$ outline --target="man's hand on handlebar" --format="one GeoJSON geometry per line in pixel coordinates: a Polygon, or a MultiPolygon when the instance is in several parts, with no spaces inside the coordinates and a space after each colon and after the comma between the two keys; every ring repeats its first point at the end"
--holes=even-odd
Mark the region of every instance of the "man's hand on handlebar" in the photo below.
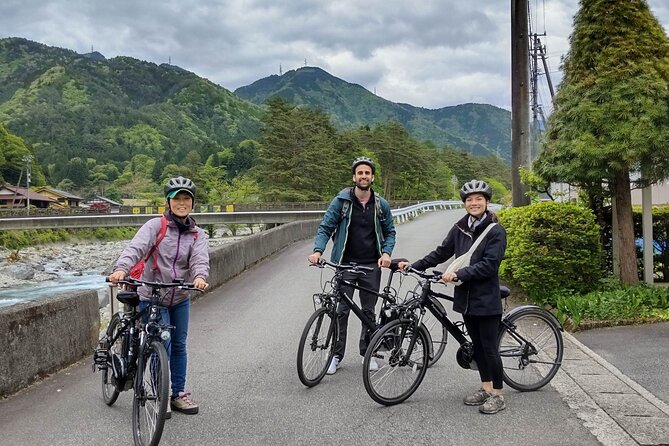
{"type": "Polygon", "coordinates": [[[403,261],[398,263],[398,268],[402,271],[406,271],[407,267],[411,264],[407,261],[403,261]]]}
{"type": "Polygon", "coordinates": [[[315,252],[308,256],[308,261],[312,264],[316,264],[320,261],[322,253],[320,252],[315,252]]]}
{"type": "Polygon", "coordinates": [[[389,254],[384,252],[378,261],[378,266],[386,268],[390,267],[391,261],[389,254]]]}
{"type": "Polygon", "coordinates": [[[109,281],[113,284],[115,285],[120,281],[124,280],[127,276],[126,272],[121,270],[117,270],[108,276],[109,281]]]}

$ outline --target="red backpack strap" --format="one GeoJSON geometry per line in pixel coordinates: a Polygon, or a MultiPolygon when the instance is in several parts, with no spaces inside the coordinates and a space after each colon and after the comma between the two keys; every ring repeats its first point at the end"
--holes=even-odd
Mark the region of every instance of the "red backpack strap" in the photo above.
{"type": "MultiPolygon", "coordinates": [[[[164,215],[161,218],[161,227],[158,234],[156,238],[156,242],[155,243],[147,255],[145,261],[148,261],[149,258],[156,253],[158,246],[161,242],[165,236],[167,229],[167,219],[164,215]]],[[[154,262],[153,269],[156,270],[158,269],[156,260],[154,257],[154,262]]]]}

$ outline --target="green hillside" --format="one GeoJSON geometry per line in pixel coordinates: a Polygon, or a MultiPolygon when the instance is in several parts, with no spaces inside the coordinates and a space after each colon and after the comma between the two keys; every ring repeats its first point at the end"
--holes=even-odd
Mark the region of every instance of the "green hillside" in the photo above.
{"type": "Polygon", "coordinates": [[[476,155],[488,155],[493,154],[509,162],[511,158],[511,115],[509,111],[489,105],[481,104],[467,104],[433,110],[389,101],[375,95],[359,85],[346,82],[316,67],[305,67],[297,70],[292,70],[280,76],[272,75],[235,90],[236,95],[257,104],[264,104],[269,97],[279,96],[295,104],[321,108],[332,117],[333,122],[340,127],[348,127],[381,123],[390,120],[395,120],[403,124],[412,135],[418,139],[431,141],[438,146],[449,145],[476,155]]]}
{"type": "Polygon", "coordinates": [[[194,151],[204,160],[210,155],[250,138],[257,138],[260,133],[261,108],[241,99],[225,89],[178,67],[165,64],[159,65],[127,57],[105,58],[99,53],[83,55],[19,38],[0,39],[0,124],[32,146],[40,164],[48,170],[50,180],[55,184],[71,175],[66,171],[72,158],[93,159],[99,164],[111,162],[120,164],[139,154],[145,154],[163,165],[181,163],[188,153],[194,151]]]}

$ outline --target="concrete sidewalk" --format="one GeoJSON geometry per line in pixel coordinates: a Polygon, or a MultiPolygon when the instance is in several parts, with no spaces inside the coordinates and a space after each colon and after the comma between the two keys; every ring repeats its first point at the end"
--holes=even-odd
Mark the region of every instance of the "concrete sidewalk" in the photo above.
{"type": "MultiPolygon", "coordinates": [[[[635,445],[669,445],[669,406],[616,368],[569,333],[563,332],[565,352],[561,370],[550,384],[559,391],[567,403],[603,445],[612,446],[635,445]]],[[[660,369],[659,373],[667,373],[660,369]]]]}

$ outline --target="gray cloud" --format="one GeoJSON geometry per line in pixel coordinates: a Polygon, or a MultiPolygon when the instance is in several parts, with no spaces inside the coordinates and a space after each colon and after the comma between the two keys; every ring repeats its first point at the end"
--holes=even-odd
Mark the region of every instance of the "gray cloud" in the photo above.
{"type": "MultiPolygon", "coordinates": [[[[465,2],[453,0],[425,0],[417,3],[400,0],[335,0],[328,2],[317,0],[197,0],[116,0],[112,2],[97,0],[4,0],[0,5],[0,37],[17,36],[82,52],[90,52],[91,45],[108,57],[125,55],[157,63],[171,62],[232,90],[279,71],[279,65],[285,71],[307,64],[319,66],[344,80],[359,84],[389,100],[432,108],[467,102],[482,102],[510,108],[510,14],[508,1],[484,0],[465,2]]],[[[568,37],[579,0],[546,0],[534,14],[533,28],[548,34],[543,40],[547,45],[552,77],[559,82],[559,57],[568,50],[568,37]]],[[[650,7],[666,28],[669,23],[669,7],[664,0],[649,0],[650,7]]]]}

